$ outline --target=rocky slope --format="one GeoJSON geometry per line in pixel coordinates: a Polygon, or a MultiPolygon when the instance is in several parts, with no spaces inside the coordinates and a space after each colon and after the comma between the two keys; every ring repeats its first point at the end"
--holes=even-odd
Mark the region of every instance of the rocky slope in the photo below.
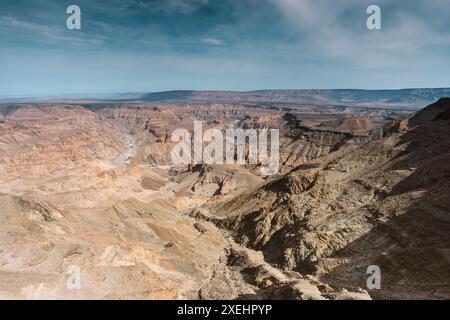
{"type": "Polygon", "coordinates": [[[377,265],[381,267],[383,278],[383,288],[369,293],[376,298],[450,298],[450,218],[449,214],[450,200],[448,193],[450,182],[450,124],[449,119],[450,99],[443,99],[408,119],[396,122],[386,138],[350,148],[346,152],[333,154],[291,171],[224,203],[203,208],[197,215],[207,217],[218,225],[229,230],[237,241],[256,250],[261,250],[268,261],[283,269],[297,271],[303,274],[313,274],[332,285],[344,285],[348,288],[363,287],[367,278],[366,270],[369,265],[377,265]]]}
{"type": "Polygon", "coordinates": [[[411,117],[404,116],[393,122],[388,122],[403,113],[398,111],[294,106],[289,107],[234,104],[92,104],[80,105],[28,104],[0,106],[0,297],[23,299],[45,298],[88,299],[248,299],[360,299],[401,297],[447,298],[449,294],[449,197],[449,100],[444,99],[411,117]],[[279,128],[282,169],[276,177],[262,177],[255,166],[170,166],[171,132],[178,127],[192,130],[193,120],[202,120],[205,128],[279,128]],[[365,292],[366,267],[373,264],[381,266],[384,284],[381,291],[365,292]],[[81,289],[72,290],[66,285],[73,267],[81,272],[81,289]]]}

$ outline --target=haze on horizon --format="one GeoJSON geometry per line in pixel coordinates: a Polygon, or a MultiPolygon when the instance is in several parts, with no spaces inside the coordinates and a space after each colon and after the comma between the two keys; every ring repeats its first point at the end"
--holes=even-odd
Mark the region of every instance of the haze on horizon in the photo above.
{"type": "Polygon", "coordinates": [[[9,1],[0,0],[0,96],[60,95],[78,93],[150,92],[182,89],[197,90],[232,90],[243,91],[265,89],[325,89],[338,88],[383,89],[449,87],[448,76],[450,69],[450,13],[446,0],[400,2],[391,0],[378,1],[342,0],[331,1],[319,0],[175,0],[157,1],[127,0],[97,1],[77,0],[71,3],[52,0],[41,2],[26,0],[9,1]],[[66,9],[69,4],[78,4],[82,11],[82,30],[69,31],[66,27],[66,9]],[[382,30],[370,31],[366,28],[367,6],[375,3],[382,8],[382,30]]]}

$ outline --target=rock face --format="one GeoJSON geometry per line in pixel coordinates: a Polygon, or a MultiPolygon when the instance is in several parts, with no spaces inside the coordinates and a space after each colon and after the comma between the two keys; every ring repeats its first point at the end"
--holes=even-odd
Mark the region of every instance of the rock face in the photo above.
{"type": "Polygon", "coordinates": [[[337,120],[331,121],[327,121],[320,124],[320,127],[325,128],[332,130],[337,130],[345,132],[365,132],[369,131],[374,128],[374,126],[369,119],[361,118],[347,117],[349,118],[344,118],[337,120]]]}
{"type": "Polygon", "coordinates": [[[409,118],[406,133],[391,133],[389,137],[347,150],[343,155],[321,158],[315,168],[300,167],[267,183],[220,205],[208,208],[211,215],[221,216],[219,224],[229,229],[239,242],[257,250],[261,250],[269,261],[283,268],[318,276],[329,284],[345,285],[349,288],[363,287],[367,278],[366,270],[369,265],[379,265],[383,273],[383,288],[370,293],[379,298],[450,298],[450,263],[448,255],[450,247],[450,197],[448,193],[450,181],[450,123],[446,117],[450,104],[448,99],[444,99],[409,118]]]}
{"type": "Polygon", "coordinates": [[[170,152],[176,143],[171,143],[171,133],[176,129],[183,128],[193,132],[193,121],[203,121],[203,132],[210,128],[227,129],[225,128],[260,129],[276,128],[280,130],[281,163],[285,169],[289,169],[334,151],[348,144],[366,142],[370,140],[373,129],[382,127],[392,117],[404,114],[404,111],[391,111],[384,109],[368,109],[300,107],[286,109],[281,107],[233,104],[188,104],[174,105],[169,104],[153,106],[100,106],[92,106],[88,108],[99,114],[102,120],[109,120],[115,124],[119,123],[129,129],[137,146],[136,160],[154,165],[167,165],[171,163],[170,152]],[[328,128],[323,126],[324,120],[328,120],[331,124],[328,128]],[[352,121],[358,123],[358,126],[348,124],[352,121]],[[340,127],[332,122],[343,123],[340,127]]]}
{"type": "Polygon", "coordinates": [[[383,109],[291,106],[195,103],[114,105],[106,104],[66,105],[41,104],[0,105],[0,289],[0,298],[31,299],[39,298],[88,299],[300,299],[449,298],[450,206],[448,194],[450,175],[449,99],[444,99],[412,116],[383,109]],[[277,176],[263,178],[256,166],[222,165],[171,166],[171,133],[178,128],[193,130],[193,120],[203,121],[205,128],[279,128],[281,169],[277,176]],[[365,291],[368,265],[379,265],[382,272],[382,290],[365,291]]]}

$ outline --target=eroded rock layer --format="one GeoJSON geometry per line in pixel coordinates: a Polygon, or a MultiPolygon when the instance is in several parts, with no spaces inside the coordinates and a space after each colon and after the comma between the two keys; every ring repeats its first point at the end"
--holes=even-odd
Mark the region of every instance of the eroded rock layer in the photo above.
{"type": "Polygon", "coordinates": [[[230,299],[243,298],[290,299],[360,299],[401,297],[449,298],[449,203],[448,192],[450,177],[448,164],[450,145],[449,101],[444,99],[411,117],[402,112],[383,109],[229,104],[74,104],[0,105],[0,298],[133,299],[230,299]],[[193,132],[193,121],[202,121],[204,128],[280,129],[280,172],[273,177],[262,176],[257,165],[172,165],[170,154],[174,146],[170,136],[175,129],[183,128],[193,132]],[[383,273],[383,290],[366,292],[367,265],[379,265],[383,273]]]}

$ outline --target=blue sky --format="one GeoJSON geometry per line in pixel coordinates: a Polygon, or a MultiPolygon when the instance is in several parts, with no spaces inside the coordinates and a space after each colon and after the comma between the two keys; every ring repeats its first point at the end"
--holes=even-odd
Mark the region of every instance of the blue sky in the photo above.
{"type": "Polygon", "coordinates": [[[326,88],[362,88],[367,89],[429,87],[449,87],[450,61],[450,0],[406,0],[402,1],[326,0],[171,0],[159,1],[129,0],[80,0],[66,1],[0,0],[0,96],[53,95],[76,93],[102,93],[175,90],[181,89],[232,90],[326,88]],[[66,27],[66,8],[72,4],[80,5],[82,12],[82,30],[69,31],[66,27]],[[370,31],[366,28],[367,8],[370,3],[380,5],[382,12],[382,30],[370,31]]]}

